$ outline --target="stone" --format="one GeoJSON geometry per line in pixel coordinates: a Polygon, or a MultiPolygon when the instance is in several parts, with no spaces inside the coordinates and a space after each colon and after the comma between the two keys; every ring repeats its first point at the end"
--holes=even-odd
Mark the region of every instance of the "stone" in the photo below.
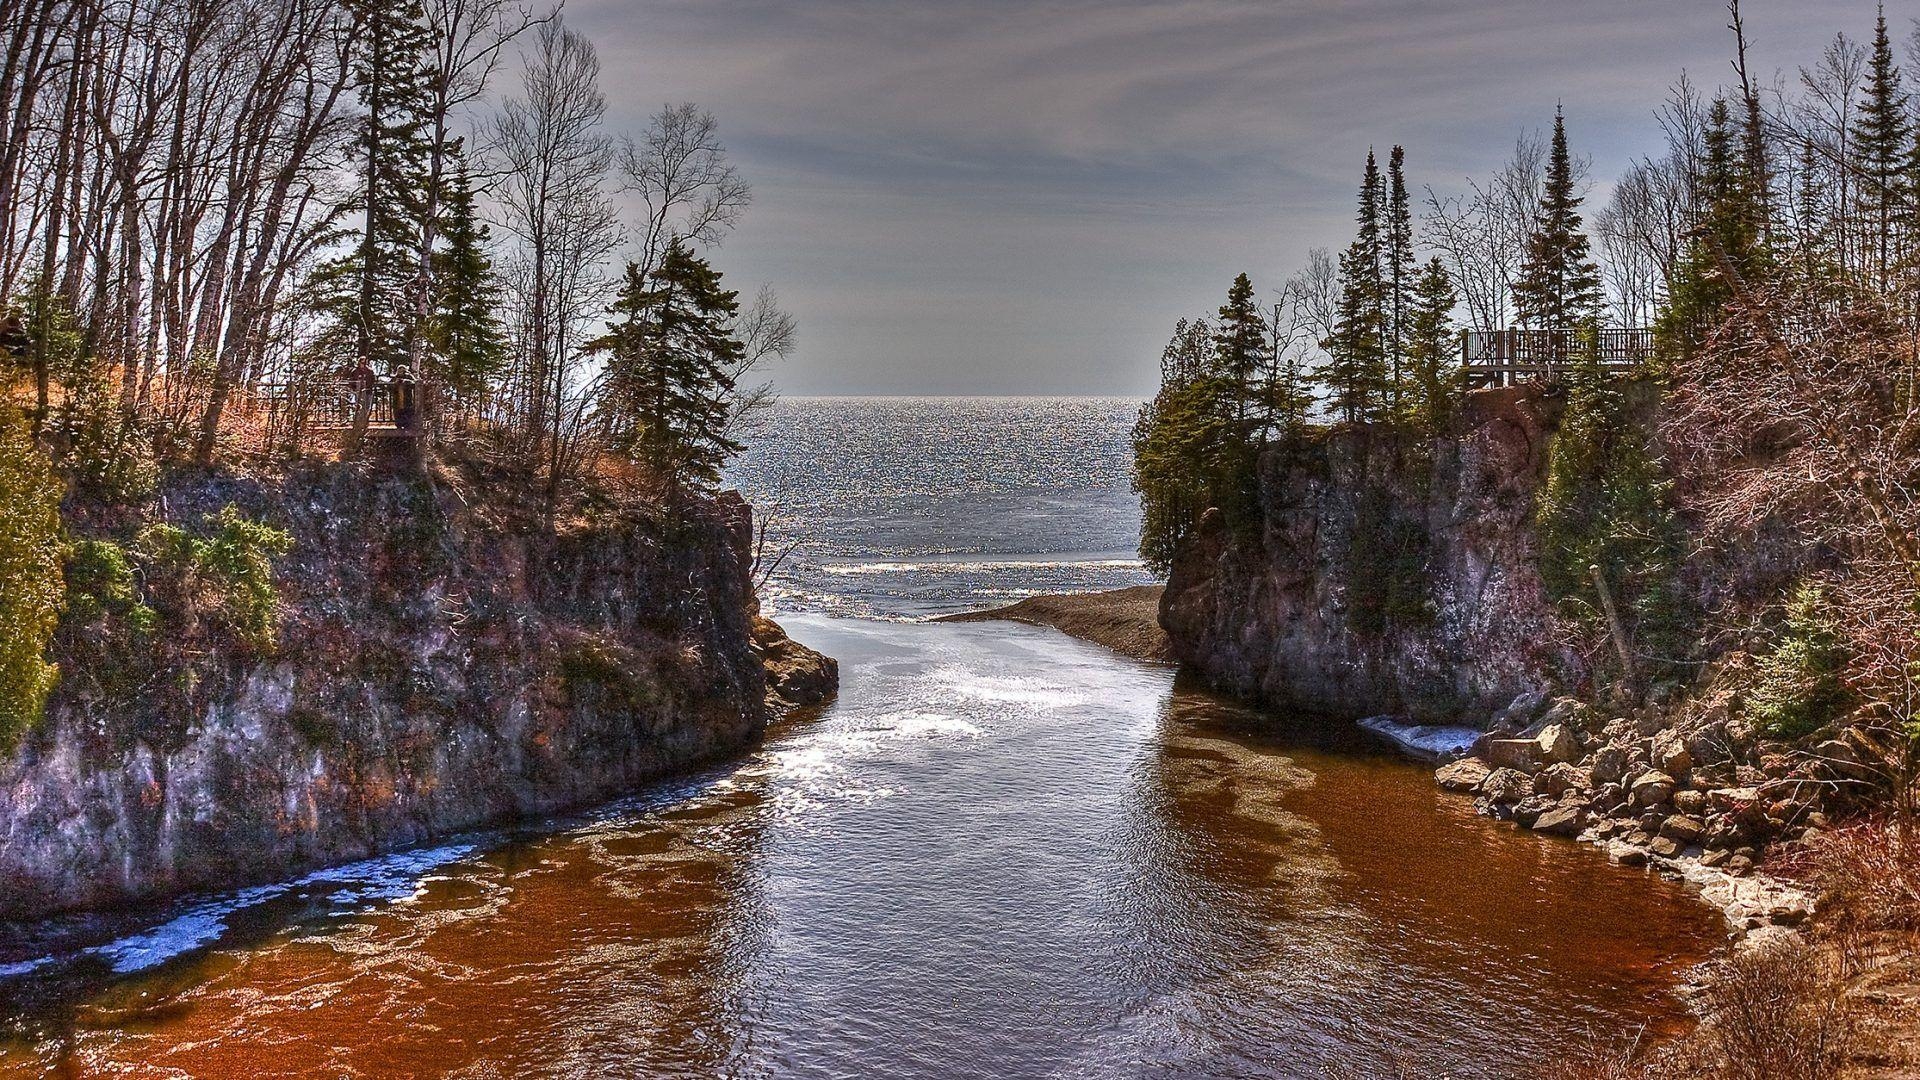
{"type": "Polygon", "coordinates": [[[1755,861],[1750,856],[1742,854],[1733,854],[1726,861],[1724,865],[1725,871],[1736,876],[1743,876],[1751,872],[1755,861]]]}
{"type": "Polygon", "coordinates": [[[1760,792],[1754,787],[1715,788],[1707,793],[1709,804],[1717,810],[1726,813],[1743,814],[1760,802],[1760,792]]]}
{"type": "Polygon", "coordinates": [[[1701,864],[1709,868],[1716,868],[1722,866],[1731,856],[1731,851],[1723,848],[1719,849],[1709,848],[1701,857],[1701,864]]]}
{"type": "Polygon", "coordinates": [[[1538,756],[1542,761],[1550,763],[1568,763],[1578,760],[1580,753],[1580,746],[1572,728],[1568,724],[1551,723],[1543,728],[1535,740],[1538,756]]]}
{"type": "Polygon", "coordinates": [[[1693,766],[1692,755],[1678,735],[1670,730],[1654,736],[1650,748],[1650,763],[1654,768],[1671,776],[1680,776],[1690,771],[1693,766]]]}
{"type": "Polygon", "coordinates": [[[1654,771],[1643,774],[1632,783],[1629,789],[1631,800],[1635,806],[1644,807],[1656,806],[1669,800],[1675,792],[1675,784],[1672,777],[1660,772],[1654,771]]]}
{"type": "Polygon", "coordinates": [[[1706,832],[1705,824],[1697,818],[1682,814],[1675,814],[1665,818],[1660,827],[1660,834],[1684,844],[1694,844],[1699,842],[1706,832]]]}
{"type": "Polygon", "coordinates": [[[1670,837],[1660,836],[1653,839],[1648,845],[1649,851],[1656,856],[1669,859],[1677,857],[1681,854],[1683,845],[1678,841],[1670,837]]]}
{"type": "Polygon", "coordinates": [[[1562,803],[1555,806],[1539,815],[1531,826],[1535,831],[1555,835],[1573,836],[1579,833],[1586,823],[1586,810],[1581,806],[1562,803]]]}
{"type": "Polygon", "coordinates": [[[1638,867],[1646,865],[1649,856],[1645,850],[1627,840],[1613,840],[1608,844],[1607,851],[1609,860],[1619,865],[1627,867],[1638,867]]]}
{"type": "Polygon", "coordinates": [[[1607,745],[1600,748],[1593,756],[1589,766],[1590,772],[1595,784],[1610,784],[1618,782],[1624,777],[1628,765],[1626,751],[1615,745],[1607,745]]]}
{"type": "Polygon", "coordinates": [[[1542,815],[1557,805],[1553,800],[1545,796],[1530,795],[1512,807],[1512,819],[1523,827],[1532,828],[1542,815]]]}
{"type": "Polygon", "coordinates": [[[1576,766],[1564,762],[1551,765],[1534,776],[1532,789],[1535,794],[1558,797],[1572,791],[1586,791],[1590,786],[1590,779],[1586,773],[1576,766]]]}
{"type": "Polygon", "coordinates": [[[1474,757],[1464,757],[1437,770],[1435,774],[1436,783],[1444,790],[1469,793],[1479,791],[1494,769],[1484,760],[1474,757]]]}
{"type": "Polygon", "coordinates": [[[1521,730],[1529,724],[1545,703],[1548,695],[1544,688],[1523,692],[1515,697],[1507,706],[1495,714],[1489,726],[1490,730],[1496,730],[1509,732],[1521,730]]]}
{"type": "Polygon", "coordinates": [[[1518,803],[1531,793],[1531,780],[1527,774],[1511,768],[1495,768],[1481,784],[1481,794],[1492,803],[1506,805],[1518,803]]]}
{"type": "Polygon", "coordinates": [[[1701,815],[1706,811],[1708,803],[1707,798],[1703,791],[1692,789],[1677,791],[1673,797],[1673,802],[1677,810],[1684,814],[1695,816],[1701,815]]]}
{"type": "Polygon", "coordinates": [[[1536,771],[1541,765],[1536,741],[1528,739],[1485,739],[1476,744],[1473,752],[1497,768],[1515,769],[1528,773],[1536,771]]]}

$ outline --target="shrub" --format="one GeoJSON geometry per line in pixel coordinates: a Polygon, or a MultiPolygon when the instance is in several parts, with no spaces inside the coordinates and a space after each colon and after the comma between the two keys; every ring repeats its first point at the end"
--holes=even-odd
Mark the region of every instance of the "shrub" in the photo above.
{"type": "Polygon", "coordinates": [[[1789,939],[1742,951],[1711,965],[1708,986],[1702,997],[1703,1037],[1715,1050],[1722,1066],[1714,1072],[1733,1080],[1823,1080],[1838,1075],[1850,1026],[1831,957],[1802,941],[1789,939]]]}
{"type": "Polygon", "coordinates": [[[151,633],[157,624],[157,613],[138,599],[133,568],[126,549],[111,540],[84,539],[75,542],[69,549],[65,573],[67,586],[66,617],[80,624],[91,624],[110,614],[124,617],[136,633],[151,633]]]}
{"type": "Polygon", "coordinates": [[[0,553],[0,749],[10,748],[42,716],[46,698],[58,679],[58,668],[45,658],[64,603],[65,586],[62,574],[63,538],[59,507],[63,491],[49,461],[28,436],[25,425],[16,413],[0,412],[0,553]]]}
{"type": "Polygon", "coordinates": [[[230,504],[214,518],[214,531],[203,540],[169,524],[152,524],[140,532],[136,545],[144,559],[166,578],[175,603],[193,615],[205,609],[214,622],[246,646],[261,652],[270,652],[278,645],[279,597],[272,578],[273,560],[290,552],[293,540],[286,532],[247,518],[230,504]]]}
{"type": "Polygon", "coordinates": [[[1756,660],[1757,681],[1747,696],[1746,709],[1771,738],[1797,739],[1813,732],[1850,707],[1851,695],[1840,676],[1850,657],[1822,590],[1816,584],[1802,583],[1787,601],[1785,621],[1772,649],[1756,660]]]}

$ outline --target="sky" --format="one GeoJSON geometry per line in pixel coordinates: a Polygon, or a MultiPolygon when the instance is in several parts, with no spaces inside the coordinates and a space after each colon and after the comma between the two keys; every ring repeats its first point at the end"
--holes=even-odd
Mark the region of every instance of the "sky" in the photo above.
{"type": "MultiPolygon", "coordinates": [[[[612,130],[637,132],[663,103],[693,101],[715,113],[730,156],[753,186],[753,208],[712,261],[745,296],[770,283],[800,323],[799,349],[770,372],[783,394],[1150,394],[1174,320],[1217,309],[1234,274],[1247,271],[1266,298],[1316,245],[1338,249],[1351,240],[1355,193],[1367,149],[1405,145],[1410,185],[1450,193],[1497,167],[1522,131],[1550,127],[1556,102],[1564,104],[1573,151],[1592,160],[1593,203],[1628,161],[1662,148],[1653,113],[1683,70],[1706,87],[1731,80],[1732,35],[1720,0],[619,0],[567,0],[565,19],[598,47],[612,130]]],[[[1766,81],[1794,79],[1836,32],[1871,34],[1872,0],[1744,0],[1753,64],[1766,81]]],[[[1904,37],[1909,15],[1895,7],[1889,16],[1904,37]]]]}

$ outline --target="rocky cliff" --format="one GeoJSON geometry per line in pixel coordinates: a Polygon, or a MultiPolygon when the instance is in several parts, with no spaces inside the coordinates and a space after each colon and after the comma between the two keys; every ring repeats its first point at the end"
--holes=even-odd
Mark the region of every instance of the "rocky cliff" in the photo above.
{"type": "Polygon", "coordinates": [[[1454,437],[1411,443],[1362,429],[1336,429],[1304,447],[1268,449],[1258,463],[1256,504],[1237,521],[1213,510],[1173,565],[1160,617],[1181,662],[1221,690],[1277,707],[1356,717],[1384,713],[1478,725],[1521,693],[1555,681],[1570,686],[1580,678],[1578,658],[1557,644],[1548,601],[1538,578],[1530,520],[1536,487],[1544,475],[1555,404],[1520,388],[1469,394],[1454,437]]]}
{"type": "MultiPolygon", "coordinates": [[[[270,879],[508,817],[607,800],[654,776],[739,748],[757,735],[783,700],[819,699],[832,688],[833,663],[790,641],[757,613],[749,578],[750,509],[726,494],[675,522],[606,505],[582,521],[545,529],[499,478],[441,466],[410,476],[317,465],[265,479],[223,473],[170,478],[162,487],[157,516],[190,528],[228,504],[290,533],[293,547],[274,567],[282,621],[277,646],[242,648],[182,613],[160,608],[153,632],[133,635],[102,621],[61,630],[62,681],[44,719],[0,765],[0,917],[22,917],[270,879]]],[[[115,521],[82,521],[80,530],[111,535],[115,521]]]]}

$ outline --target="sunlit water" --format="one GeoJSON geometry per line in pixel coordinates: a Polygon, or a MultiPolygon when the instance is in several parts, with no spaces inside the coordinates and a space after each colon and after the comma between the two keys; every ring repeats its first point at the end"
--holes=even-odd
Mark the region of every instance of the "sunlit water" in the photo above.
{"type": "MultiPolygon", "coordinates": [[[[1678,1021],[1673,983],[1715,940],[1714,916],[1674,886],[1611,866],[1593,850],[1487,823],[1413,767],[1340,730],[1256,715],[1176,684],[1173,674],[1031,626],[913,623],[792,610],[848,607],[895,617],[979,599],[969,572],[871,570],[858,593],[808,603],[822,560],[811,554],[785,596],[789,630],[843,660],[843,694],[821,716],[796,718],[738,761],[579,817],[486,834],[225,897],[200,898],[102,934],[90,951],[35,947],[19,934],[3,952],[0,1073],[100,1076],[526,1076],[1007,1077],[1395,1075],[1527,1076],[1536,1055],[1588,1035],[1611,1037],[1678,1021]]],[[[883,527],[920,537],[943,528],[937,490],[921,513],[882,514],[883,527]]],[[[1069,513],[1056,518],[1055,564],[1083,563],[1090,546],[1069,513]]],[[[928,554],[866,541],[871,562],[918,564],[928,554]]],[[[845,507],[822,551],[861,545],[845,507]]],[[[950,526],[962,546],[992,547],[993,531],[973,522],[950,526]]],[[[1042,549],[1044,509],[1016,546],[1042,549]]],[[[864,479],[844,502],[887,501],[864,479]]],[[[1047,421],[1052,405],[1028,401],[1011,407],[1047,421]]],[[[1061,506],[1098,505],[1103,497],[1067,494],[1061,506]]],[[[1010,495],[960,491],[961,505],[1010,495]]]]}
{"type": "Polygon", "coordinates": [[[780,401],[756,421],[747,449],[730,474],[771,524],[767,550],[777,555],[797,543],[772,576],[767,595],[775,607],[866,617],[911,617],[1008,603],[1034,593],[1090,591],[1152,582],[1136,554],[1140,514],[1130,483],[1128,439],[1140,402],[1113,398],[800,398],[780,401]]]}

